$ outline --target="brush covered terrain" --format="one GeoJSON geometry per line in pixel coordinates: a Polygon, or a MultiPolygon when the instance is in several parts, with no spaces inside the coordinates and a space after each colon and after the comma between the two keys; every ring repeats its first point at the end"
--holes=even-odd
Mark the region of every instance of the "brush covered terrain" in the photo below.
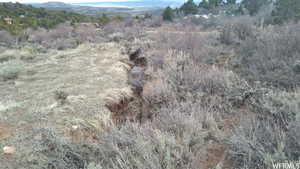
{"type": "MultiPolygon", "coordinates": [[[[59,24],[53,29],[26,29],[27,39],[16,42],[16,37],[4,31],[0,31],[0,151],[0,168],[7,169],[230,169],[266,169],[273,168],[275,163],[290,161],[298,162],[300,155],[300,24],[293,20],[279,24],[261,24],[262,15],[220,15],[207,18],[192,14],[182,17],[175,15],[173,9],[168,9],[162,18],[149,18],[118,21],[112,21],[100,27],[88,23],[72,25],[68,22],[59,24]]],[[[272,12],[268,21],[277,22],[276,12],[272,12]]],[[[190,10],[183,6],[183,13],[190,10]]],[[[191,7],[190,0],[185,6],[191,7]]]]}

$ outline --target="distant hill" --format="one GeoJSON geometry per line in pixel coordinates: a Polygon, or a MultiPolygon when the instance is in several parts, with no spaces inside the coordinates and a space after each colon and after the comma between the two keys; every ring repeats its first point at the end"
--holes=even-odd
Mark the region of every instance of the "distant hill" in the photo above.
{"type": "Polygon", "coordinates": [[[73,5],[61,2],[46,2],[48,3],[44,3],[40,4],[41,7],[46,6],[44,7],[53,8],[71,8],[73,5]]]}
{"type": "Polygon", "coordinates": [[[145,0],[141,1],[137,0],[136,1],[118,2],[86,2],[70,4],[61,2],[34,3],[32,6],[45,8],[51,10],[61,10],[78,13],[83,15],[92,16],[98,16],[104,13],[110,15],[119,15],[119,14],[125,17],[128,16],[134,16],[147,13],[154,15],[160,15],[162,11],[162,9],[166,6],[179,6],[183,3],[181,3],[175,0],[174,1],[166,0],[145,0]]]}
{"type": "Polygon", "coordinates": [[[108,6],[116,7],[121,6],[126,7],[130,7],[134,8],[139,7],[159,7],[174,6],[178,7],[182,5],[184,1],[185,0],[180,1],[176,0],[131,0],[129,1],[122,1],[118,2],[114,1],[108,2],[110,1],[100,2],[86,2],[78,3],[78,5],[82,5],[97,6],[103,6],[110,7],[108,6]]]}
{"type": "Polygon", "coordinates": [[[132,12],[133,9],[131,8],[127,8],[103,7],[95,7],[82,4],[83,5],[75,4],[71,4],[60,2],[49,2],[45,3],[37,3],[31,4],[35,7],[44,8],[50,10],[61,11],[65,11],[77,13],[88,16],[98,16],[104,13],[109,14],[117,14],[127,12],[132,12]]]}
{"type": "Polygon", "coordinates": [[[52,28],[61,23],[68,21],[75,23],[78,22],[86,22],[91,20],[91,18],[77,13],[62,11],[50,11],[43,8],[37,8],[30,5],[26,5],[18,3],[0,3],[0,30],[6,30],[14,34],[16,34],[22,30],[29,27],[34,28],[42,27],[47,29],[52,28]]]}

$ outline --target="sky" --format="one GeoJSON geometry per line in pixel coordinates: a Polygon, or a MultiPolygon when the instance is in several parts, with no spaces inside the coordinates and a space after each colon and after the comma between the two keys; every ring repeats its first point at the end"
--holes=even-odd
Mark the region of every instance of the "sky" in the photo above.
{"type": "MultiPolygon", "coordinates": [[[[22,3],[43,3],[45,2],[56,1],[68,3],[73,3],[88,2],[114,2],[129,1],[133,1],[131,0],[0,0],[0,2],[17,2],[15,1],[22,3]]],[[[176,0],[179,1],[185,1],[183,0],[176,0]]]]}

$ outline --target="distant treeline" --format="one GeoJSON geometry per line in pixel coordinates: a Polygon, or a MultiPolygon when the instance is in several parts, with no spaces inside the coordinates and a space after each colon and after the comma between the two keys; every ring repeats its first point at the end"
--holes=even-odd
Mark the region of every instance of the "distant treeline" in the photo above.
{"type": "Polygon", "coordinates": [[[30,5],[26,5],[18,3],[0,3],[0,30],[5,30],[9,32],[14,35],[20,34],[23,30],[27,28],[31,28],[35,29],[40,28],[51,29],[55,27],[60,23],[69,22],[73,25],[73,24],[85,22],[92,22],[101,24],[105,24],[111,21],[112,19],[117,20],[122,20],[122,16],[115,16],[113,19],[104,14],[98,17],[91,17],[72,12],[60,11],[53,11],[42,8],[37,8],[30,5]]]}
{"type": "Polygon", "coordinates": [[[273,24],[280,24],[291,21],[296,21],[300,20],[300,0],[243,0],[239,1],[235,0],[203,0],[198,4],[191,0],[186,1],[181,7],[174,9],[167,7],[163,14],[163,19],[166,20],[171,21],[177,16],[182,16],[200,14],[207,13],[214,14],[219,14],[221,13],[231,15],[248,15],[255,16],[257,15],[264,16],[267,22],[273,24]]]}
{"type": "Polygon", "coordinates": [[[60,11],[49,11],[45,9],[41,8],[36,8],[29,5],[25,5],[18,3],[0,3],[0,30],[5,30],[13,34],[18,34],[22,30],[29,27],[34,28],[42,27],[43,28],[50,29],[61,23],[68,21],[72,23],[85,22],[91,21],[91,18],[86,16],[70,12],[60,11]]]}

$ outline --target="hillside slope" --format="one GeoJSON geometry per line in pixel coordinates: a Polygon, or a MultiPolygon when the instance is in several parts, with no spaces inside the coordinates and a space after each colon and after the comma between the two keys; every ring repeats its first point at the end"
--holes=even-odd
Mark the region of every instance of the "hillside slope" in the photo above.
{"type": "Polygon", "coordinates": [[[122,47],[114,43],[104,43],[102,44],[92,45],[88,44],[82,45],[75,49],[60,51],[53,50],[45,54],[31,54],[32,49],[12,50],[8,50],[0,54],[0,57],[11,56],[12,60],[2,63],[11,65],[15,63],[22,67],[22,72],[16,81],[0,81],[0,91],[1,95],[0,102],[0,136],[1,145],[6,143],[1,138],[7,138],[8,135],[22,135],[23,132],[30,132],[37,129],[42,126],[46,126],[51,127],[63,132],[66,132],[70,126],[87,121],[90,123],[96,123],[107,116],[108,111],[104,105],[104,97],[113,90],[122,90],[127,88],[127,73],[123,63],[119,61],[128,57],[121,54],[122,47]],[[10,133],[4,132],[5,128],[1,128],[2,125],[13,129],[10,133]]]}
{"type": "Polygon", "coordinates": [[[52,28],[59,24],[68,21],[70,21],[74,23],[79,22],[83,22],[91,20],[89,17],[81,15],[76,13],[61,11],[49,11],[45,9],[41,8],[36,8],[32,6],[28,5],[24,5],[19,3],[0,3],[0,30],[6,30],[14,34],[18,34],[22,30],[29,27],[34,28],[42,27],[47,29],[52,28]]]}

